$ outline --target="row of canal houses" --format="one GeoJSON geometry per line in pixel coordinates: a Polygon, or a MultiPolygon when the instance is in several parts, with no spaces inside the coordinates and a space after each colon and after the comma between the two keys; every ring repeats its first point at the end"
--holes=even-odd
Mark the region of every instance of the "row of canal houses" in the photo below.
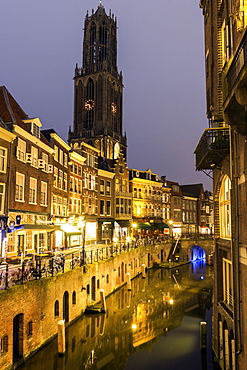
{"type": "Polygon", "coordinates": [[[104,158],[100,157],[98,149],[84,142],[79,145],[66,143],[53,129],[42,130],[42,124],[39,118],[29,118],[6,88],[3,85],[0,89],[0,210],[1,232],[0,255],[1,259],[27,253],[39,253],[73,247],[98,243],[126,242],[134,238],[150,236],[163,236],[167,234],[171,236],[212,233],[212,193],[203,190],[203,184],[180,185],[176,182],[166,180],[165,176],[160,178],[150,170],[142,171],[128,168],[121,152],[112,167],[104,158]]]}

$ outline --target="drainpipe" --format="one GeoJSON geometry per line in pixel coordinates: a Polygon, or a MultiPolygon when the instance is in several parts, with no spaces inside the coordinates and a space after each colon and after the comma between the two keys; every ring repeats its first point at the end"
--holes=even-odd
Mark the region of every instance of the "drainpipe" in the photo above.
{"type": "Polygon", "coordinates": [[[239,202],[238,187],[239,171],[238,167],[237,144],[237,136],[235,131],[231,128],[229,128],[230,132],[230,160],[231,182],[231,203],[232,207],[231,212],[231,219],[232,223],[231,228],[232,233],[231,242],[232,264],[233,295],[234,301],[233,305],[234,321],[234,335],[235,341],[236,355],[239,355],[242,351],[240,321],[240,280],[239,257],[239,202]]]}

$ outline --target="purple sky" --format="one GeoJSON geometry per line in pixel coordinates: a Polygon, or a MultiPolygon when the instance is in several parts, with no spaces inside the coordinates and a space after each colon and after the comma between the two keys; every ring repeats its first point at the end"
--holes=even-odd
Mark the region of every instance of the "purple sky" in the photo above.
{"type": "MultiPolygon", "coordinates": [[[[118,20],[118,69],[123,72],[124,84],[124,129],[127,133],[128,143],[128,167],[143,170],[149,168],[159,175],[166,175],[168,179],[183,184],[203,182],[205,189],[211,189],[211,180],[201,172],[195,172],[195,160],[193,152],[204,130],[208,126],[205,114],[204,45],[203,26],[203,18],[198,0],[104,0],[103,4],[108,15],[110,8],[118,20]]],[[[69,125],[73,125],[73,82],[75,63],[82,64],[82,43],[84,19],[87,10],[97,9],[99,0],[1,0],[0,9],[1,15],[0,30],[1,34],[0,43],[1,56],[0,63],[0,85],[5,85],[10,92],[30,117],[39,116],[45,129],[53,127],[66,142],[69,125]]]]}

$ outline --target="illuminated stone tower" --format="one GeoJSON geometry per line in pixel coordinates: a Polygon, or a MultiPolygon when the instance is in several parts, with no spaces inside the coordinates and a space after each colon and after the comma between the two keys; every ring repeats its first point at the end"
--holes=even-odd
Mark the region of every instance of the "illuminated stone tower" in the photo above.
{"type": "Polygon", "coordinates": [[[111,160],[116,159],[121,151],[126,159],[127,136],[122,134],[122,106],[123,84],[122,72],[118,73],[117,62],[117,35],[116,37],[117,24],[113,14],[106,15],[104,6],[100,3],[96,12],[92,11],[91,17],[87,14],[85,18],[84,30],[83,53],[83,67],[79,68],[76,64],[74,83],[74,132],[70,130],[68,139],[71,146],[78,149],[83,141],[99,149],[101,158],[111,160]]]}

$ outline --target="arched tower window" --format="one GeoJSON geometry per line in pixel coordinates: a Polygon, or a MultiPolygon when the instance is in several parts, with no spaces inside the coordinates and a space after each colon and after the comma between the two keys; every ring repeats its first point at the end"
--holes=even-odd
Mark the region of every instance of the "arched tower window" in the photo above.
{"type": "Polygon", "coordinates": [[[94,121],[94,97],[94,82],[92,78],[89,78],[86,89],[86,93],[85,112],[85,128],[87,129],[91,129],[93,125],[94,121]]]}
{"type": "Polygon", "coordinates": [[[106,60],[107,48],[107,29],[104,23],[100,26],[99,31],[99,62],[102,62],[106,60]]]}
{"type": "Polygon", "coordinates": [[[93,22],[90,29],[90,63],[92,64],[96,63],[96,26],[94,22],[93,22]]]}
{"type": "Polygon", "coordinates": [[[100,75],[97,82],[97,108],[98,120],[102,120],[103,116],[103,79],[102,75],[100,75]]]}
{"type": "Polygon", "coordinates": [[[76,106],[75,105],[75,110],[77,113],[77,123],[81,123],[82,121],[82,108],[81,104],[83,97],[83,84],[81,80],[80,80],[77,86],[76,85],[75,94],[76,94],[75,98],[75,102],[76,106]]]}
{"type": "Polygon", "coordinates": [[[220,232],[220,236],[223,238],[231,238],[231,215],[230,198],[230,194],[231,184],[230,180],[228,176],[224,176],[220,189],[219,200],[219,210],[220,232]]]}

